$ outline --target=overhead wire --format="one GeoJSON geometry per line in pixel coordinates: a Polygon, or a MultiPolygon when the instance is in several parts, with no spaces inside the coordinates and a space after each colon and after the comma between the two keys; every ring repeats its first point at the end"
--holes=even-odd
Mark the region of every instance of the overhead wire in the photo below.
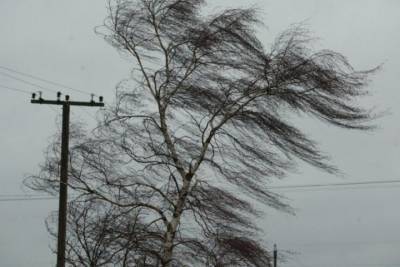
{"type": "MultiPolygon", "coordinates": [[[[37,76],[24,72],[11,68],[7,67],[3,65],[0,65],[0,69],[1,69],[20,75],[24,76],[43,82],[74,91],[78,92],[85,95],[95,96],[99,96],[98,95],[93,93],[89,93],[85,91],[68,86],[64,84],[47,79],[37,76]]],[[[45,87],[39,84],[30,82],[20,78],[1,71],[0,72],[1,75],[6,76],[12,79],[37,87],[41,89],[50,91],[54,92],[58,92],[59,90],[52,89],[52,88],[45,87]]],[[[84,112],[89,116],[95,120],[97,120],[96,117],[84,109],[83,108],[83,112],[84,112]]],[[[31,94],[29,93],[32,93],[25,90],[15,88],[12,90],[24,92],[31,94]]],[[[12,88],[8,88],[6,89],[10,89],[12,88]]],[[[107,103],[104,104],[107,105],[107,103]]]]}
{"type": "Polygon", "coordinates": [[[393,239],[391,240],[375,240],[367,241],[369,240],[359,241],[354,241],[334,242],[310,242],[306,243],[298,242],[292,242],[284,243],[285,250],[286,249],[291,249],[295,247],[304,247],[302,248],[308,247],[312,248],[313,247],[317,247],[317,248],[329,246],[363,246],[375,244],[399,244],[400,240],[393,239]]]}
{"type": "MultiPolygon", "coordinates": [[[[350,264],[348,263],[344,264],[342,262],[340,266],[353,267],[365,266],[378,267],[393,267],[391,266],[399,267],[399,264],[397,263],[356,263],[350,264]]],[[[322,265],[319,263],[308,263],[306,264],[302,263],[301,266],[304,267],[316,267],[316,266],[320,267],[322,265]]],[[[297,261],[300,259],[296,258],[295,260],[290,260],[288,265],[284,265],[288,267],[290,267],[294,266],[289,263],[293,263],[297,264],[301,263],[297,261]]],[[[335,264],[333,265],[329,265],[325,264],[322,266],[327,267],[334,267],[339,266],[335,264]]],[[[293,265],[297,267],[299,265],[293,265]]]]}
{"type": "Polygon", "coordinates": [[[20,201],[37,200],[54,200],[59,198],[57,197],[53,197],[50,196],[46,197],[30,197],[8,198],[0,198],[0,202],[5,202],[20,201]]]}
{"type": "MultiPolygon", "coordinates": [[[[57,82],[37,76],[24,72],[2,65],[0,65],[0,69],[6,70],[7,71],[34,79],[43,82],[50,84],[54,86],[60,87],[74,91],[85,95],[94,96],[99,96],[99,95],[82,90],[57,82]]],[[[8,77],[19,81],[39,88],[44,90],[48,90],[53,92],[57,92],[61,90],[57,90],[42,86],[42,85],[30,82],[25,80],[3,72],[0,72],[3,75],[8,77]]],[[[109,104],[105,103],[103,104],[107,105],[109,104]]]]}
{"type": "MultiPolygon", "coordinates": [[[[58,82],[53,81],[40,77],[24,72],[19,71],[8,67],[2,66],[0,64],[0,69],[1,69],[31,78],[36,80],[50,84],[67,89],[87,95],[92,95],[92,94],[85,91],[68,86],[58,82]]],[[[94,94],[93,95],[97,96],[98,95],[94,94]]]]}
{"type": "Polygon", "coordinates": [[[302,188],[309,189],[307,188],[331,187],[352,186],[367,185],[388,184],[399,183],[400,185],[400,179],[396,179],[392,180],[372,180],[368,181],[352,182],[335,183],[319,184],[302,184],[292,185],[272,186],[268,188],[270,189],[293,189],[302,188]]]}
{"type": "Polygon", "coordinates": [[[324,187],[314,188],[303,188],[283,189],[276,189],[281,193],[294,193],[315,192],[328,192],[337,191],[358,190],[367,190],[392,189],[396,189],[400,188],[400,185],[390,185],[392,186],[386,185],[388,186],[351,186],[345,187],[347,186],[339,187],[330,187],[322,188],[324,187]]]}
{"type": "Polygon", "coordinates": [[[0,84],[0,87],[6,89],[19,92],[22,93],[31,95],[30,94],[33,92],[29,92],[29,91],[17,88],[4,85],[0,84]]]}
{"type": "Polygon", "coordinates": [[[41,89],[50,91],[54,92],[58,92],[59,91],[46,87],[45,87],[36,83],[33,83],[31,82],[20,78],[9,74],[4,72],[0,71],[1,76],[2,75],[10,78],[21,82],[29,85],[34,86],[41,89]]]}
{"type": "MultiPolygon", "coordinates": [[[[0,194],[0,202],[22,201],[33,200],[45,200],[58,199],[59,197],[58,195],[40,194],[0,194]]],[[[78,195],[72,194],[71,197],[75,197],[78,195]]]]}
{"type": "MultiPolygon", "coordinates": [[[[0,71],[0,74],[6,76],[10,78],[39,88],[44,90],[48,90],[54,92],[58,92],[57,90],[46,87],[44,87],[41,85],[24,80],[4,72],[0,71]]],[[[29,94],[33,93],[26,90],[25,90],[13,87],[6,86],[4,85],[0,85],[0,87],[10,90],[18,91],[19,92],[29,94]]],[[[96,117],[84,109],[82,109],[84,113],[85,113],[90,117],[95,120],[97,120],[96,117]]],[[[86,92],[81,91],[81,93],[83,93],[86,95],[93,95],[86,92]]],[[[54,107],[49,106],[52,110],[57,112],[59,112],[54,109],[54,107]]],[[[62,86],[72,90],[73,88],[66,86],[62,86]]],[[[4,67],[0,66],[0,68],[5,69],[9,69],[4,67]]],[[[24,74],[30,77],[36,77],[26,74],[24,74]]],[[[59,83],[51,82],[54,84],[58,84],[59,83]]],[[[46,81],[48,81],[44,79],[40,80],[46,81]]],[[[15,72],[20,73],[20,72],[15,71],[15,72]]],[[[75,91],[79,89],[74,89],[75,91]]]]}
{"type": "Polygon", "coordinates": [[[0,199],[4,197],[38,197],[49,196],[46,194],[47,195],[35,194],[19,193],[20,194],[17,193],[13,194],[0,194],[0,199]]]}
{"type": "MultiPolygon", "coordinates": [[[[375,180],[377,181],[355,182],[342,183],[320,184],[314,184],[306,185],[308,184],[300,185],[293,185],[270,187],[270,189],[273,188],[293,188],[308,189],[305,187],[319,187],[320,190],[325,190],[342,189],[338,187],[352,185],[350,186],[361,188],[368,188],[373,189],[377,187],[361,187],[364,185],[387,184],[396,183],[400,183],[400,180],[381,180],[383,181],[375,180]],[[324,185],[327,188],[323,188],[324,185]]],[[[24,199],[29,200],[35,198],[33,197],[38,197],[40,198],[45,196],[41,195],[34,195],[36,194],[29,195],[7,194],[0,194],[0,201],[4,200],[8,200],[11,201],[14,199],[20,200],[18,199],[24,199]]],[[[400,184],[399,186],[396,186],[396,188],[400,188],[400,184]]]]}
{"type": "MultiPolygon", "coordinates": [[[[32,92],[30,92],[26,90],[18,88],[8,86],[0,84],[0,88],[2,88],[17,92],[29,95],[31,95],[32,92]]],[[[58,112],[54,107],[50,106],[47,107],[51,108],[54,111],[58,113],[58,112]]]]}

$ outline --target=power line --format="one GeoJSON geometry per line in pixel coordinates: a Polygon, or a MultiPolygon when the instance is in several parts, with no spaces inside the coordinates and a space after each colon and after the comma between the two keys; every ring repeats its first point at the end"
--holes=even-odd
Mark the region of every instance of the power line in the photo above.
{"type": "Polygon", "coordinates": [[[13,87],[11,87],[3,85],[0,84],[0,87],[6,89],[19,92],[22,93],[31,95],[30,94],[32,93],[26,90],[20,89],[13,87]]]}
{"type": "MultiPolygon", "coordinates": [[[[32,78],[33,79],[50,84],[67,89],[81,93],[87,95],[91,95],[91,94],[85,91],[78,89],[62,84],[58,82],[52,81],[47,79],[23,72],[7,67],[3,66],[0,66],[1,69],[5,70],[21,75],[32,78]]],[[[98,96],[95,94],[94,94],[94,95],[98,96]]]]}
{"type": "Polygon", "coordinates": [[[308,247],[318,247],[316,248],[324,247],[337,246],[341,247],[346,246],[358,246],[377,245],[398,244],[400,244],[400,240],[375,240],[367,241],[369,240],[366,240],[362,241],[358,241],[336,242],[312,242],[306,243],[296,242],[292,242],[284,243],[284,246],[282,244],[281,247],[285,247],[285,248],[290,249],[294,247],[303,247],[301,248],[308,247]]]}
{"type": "Polygon", "coordinates": [[[0,200],[3,197],[31,197],[42,197],[46,196],[46,197],[50,195],[44,194],[46,195],[42,194],[0,194],[0,200]]]}
{"type": "MultiPolygon", "coordinates": [[[[56,196],[55,196],[47,194],[0,194],[0,202],[3,201],[14,201],[33,200],[38,200],[55,199],[58,197],[56,196]]],[[[76,197],[79,195],[75,194],[71,194],[71,197],[76,197]]]]}
{"type": "Polygon", "coordinates": [[[306,189],[311,188],[317,188],[322,187],[320,188],[329,187],[336,187],[349,186],[370,185],[387,184],[400,183],[400,180],[370,180],[372,181],[356,182],[335,183],[321,184],[303,184],[293,185],[273,186],[269,187],[269,189],[283,189],[302,188],[306,189]]]}
{"type": "MultiPolygon", "coordinates": [[[[320,184],[313,184],[293,185],[279,186],[269,187],[269,189],[303,189],[314,188],[316,187],[322,190],[326,190],[335,189],[335,187],[354,186],[350,188],[371,188],[371,187],[363,187],[359,185],[363,185],[386,184],[386,185],[396,183],[394,184],[400,183],[400,180],[374,180],[376,181],[354,182],[342,183],[320,184]],[[332,188],[326,188],[330,186],[332,188]]],[[[15,199],[20,200],[29,200],[35,198],[49,198],[43,195],[35,194],[29,194],[31,195],[23,194],[0,194],[0,201],[4,200],[11,201],[15,199]]],[[[382,188],[388,188],[387,186],[382,188]]],[[[372,187],[373,188],[377,187],[372,187]]]]}
{"type": "Polygon", "coordinates": [[[0,198],[0,202],[5,202],[20,201],[37,200],[52,200],[59,199],[56,197],[52,197],[48,196],[50,197],[23,197],[5,198],[0,198]]]}
{"type": "MultiPolygon", "coordinates": [[[[370,188],[372,187],[367,187],[355,186],[358,185],[362,185],[381,184],[400,183],[400,180],[388,180],[384,181],[372,181],[366,182],[350,183],[328,184],[324,184],[302,185],[297,185],[287,186],[273,187],[279,189],[284,187],[284,189],[288,188],[289,189],[306,189],[301,191],[302,192],[307,191],[307,186],[316,187],[320,190],[327,190],[338,189],[336,188],[325,188],[322,186],[330,186],[335,185],[336,187],[341,186],[354,185],[350,188],[370,188]]],[[[38,200],[53,199],[56,197],[50,197],[37,194],[32,194],[28,195],[24,194],[0,194],[0,201],[13,201],[34,200],[38,200]]],[[[385,188],[390,188],[388,187],[382,187],[385,188]]],[[[371,188],[376,188],[375,186],[371,188]]],[[[400,187],[395,187],[398,188],[400,187]]]]}
{"type": "MultiPolygon", "coordinates": [[[[6,89],[13,91],[14,91],[25,94],[31,95],[32,92],[30,92],[26,90],[13,87],[11,87],[0,84],[0,87],[6,89]]],[[[53,111],[57,113],[58,111],[51,106],[49,106],[53,111]]]]}
{"type": "MultiPolygon", "coordinates": [[[[99,96],[96,94],[94,94],[83,91],[57,82],[52,81],[36,76],[23,72],[10,68],[4,66],[0,66],[0,69],[2,69],[21,75],[44,82],[54,85],[81,93],[86,95],[95,96],[99,96]]],[[[41,89],[50,91],[54,92],[58,92],[60,90],[57,90],[42,86],[42,85],[28,81],[12,75],[0,71],[0,74],[8,77],[15,80],[37,87],[41,89]]],[[[21,92],[31,94],[32,92],[16,88],[0,85],[0,87],[7,89],[21,92]]],[[[90,114],[86,111],[83,111],[86,113],[91,117],[96,120],[97,120],[94,116],[90,114]]]]}
{"type": "Polygon", "coordinates": [[[322,187],[316,188],[303,188],[283,189],[277,189],[277,191],[284,193],[295,193],[316,192],[343,191],[350,190],[367,190],[392,189],[396,189],[400,188],[400,185],[387,185],[385,186],[351,186],[345,187],[347,186],[339,187],[325,187],[327,188],[322,187]]]}
{"type": "Polygon", "coordinates": [[[57,92],[57,90],[48,88],[38,84],[30,82],[25,80],[9,74],[4,72],[0,71],[0,74],[4,76],[6,76],[10,78],[32,86],[34,86],[44,90],[52,91],[53,92],[57,92]]]}
{"type": "MultiPolygon", "coordinates": [[[[351,264],[347,263],[345,264],[341,263],[342,265],[340,266],[355,267],[363,266],[384,267],[389,267],[393,266],[397,267],[400,265],[397,263],[362,263],[364,264],[358,263],[360,264],[355,263],[351,264]]],[[[296,264],[301,264],[302,267],[313,267],[317,266],[319,267],[322,265],[319,263],[309,263],[305,264],[298,261],[300,260],[298,258],[294,260],[289,261],[292,262],[294,262],[296,264]]],[[[335,267],[339,265],[327,265],[325,262],[323,266],[328,267],[334,266],[335,267]]],[[[293,266],[291,264],[287,266],[293,266]]],[[[299,265],[294,265],[297,266],[299,265]]]]}

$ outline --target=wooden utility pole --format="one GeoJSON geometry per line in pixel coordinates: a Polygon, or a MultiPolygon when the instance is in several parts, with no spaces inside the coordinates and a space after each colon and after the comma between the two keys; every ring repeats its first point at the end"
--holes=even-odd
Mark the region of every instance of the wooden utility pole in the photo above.
{"type": "Polygon", "coordinates": [[[100,107],[104,106],[103,99],[101,95],[98,102],[93,101],[93,94],[90,102],[74,101],[70,101],[68,95],[65,96],[65,100],[60,100],[61,94],[59,91],[57,94],[57,100],[44,100],[40,92],[38,100],[35,93],[32,94],[31,104],[39,104],[62,105],[63,109],[62,114],[62,131],[61,154],[60,188],[59,197],[58,231],[57,254],[57,267],[64,267],[65,265],[66,232],[67,218],[67,199],[68,177],[68,164],[69,128],[70,106],[77,106],[100,107]]]}
{"type": "Polygon", "coordinates": [[[277,246],[278,245],[274,244],[273,259],[273,267],[277,267],[277,246]]]}

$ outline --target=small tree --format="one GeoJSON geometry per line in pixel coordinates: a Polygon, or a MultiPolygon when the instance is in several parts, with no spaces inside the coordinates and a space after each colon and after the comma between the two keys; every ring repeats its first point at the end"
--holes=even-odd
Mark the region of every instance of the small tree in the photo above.
{"type": "MultiPolygon", "coordinates": [[[[136,65],[133,74],[134,85],[125,80],[117,87],[116,104],[103,113],[104,119],[90,135],[80,134],[71,148],[70,184],[79,194],[79,205],[71,204],[69,230],[76,233],[69,236],[69,242],[79,242],[82,237],[89,235],[97,249],[68,250],[68,256],[71,263],[93,266],[86,260],[94,255],[105,264],[123,266],[269,266],[270,255],[256,235],[260,231],[252,221],[259,213],[252,207],[255,200],[277,209],[289,212],[289,206],[277,195],[267,190],[268,178],[283,176],[294,168],[298,159],[328,172],[335,172],[315,143],[285,118],[285,113],[304,113],[345,129],[370,129],[365,123],[371,119],[370,113],[356,105],[355,99],[364,94],[367,77],[372,71],[355,71],[342,54],[327,50],[315,52],[308,48],[311,39],[303,27],[293,27],[279,36],[268,51],[255,35],[254,26],[259,23],[254,9],[230,9],[208,16],[201,14],[202,0],[121,0],[109,5],[109,14],[102,31],[106,40],[136,65]],[[92,226],[81,231],[86,223],[76,223],[83,219],[88,220],[92,226]],[[117,222],[109,225],[110,219],[117,222]]],[[[58,152],[50,153],[41,173],[31,180],[33,188],[57,190],[58,152]]]]}

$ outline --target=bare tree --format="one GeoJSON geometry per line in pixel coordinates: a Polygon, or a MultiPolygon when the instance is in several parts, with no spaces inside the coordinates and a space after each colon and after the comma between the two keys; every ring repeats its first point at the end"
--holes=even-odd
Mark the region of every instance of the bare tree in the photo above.
{"type": "MultiPolygon", "coordinates": [[[[254,9],[228,9],[212,15],[204,15],[201,11],[204,0],[121,0],[109,4],[109,15],[101,32],[108,42],[134,63],[133,81],[123,81],[117,86],[116,103],[103,113],[104,119],[91,134],[78,133],[71,148],[70,186],[79,193],[82,205],[73,204],[70,209],[70,242],[80,243],[81,250],[68,252],[71,265],[96,259],[96,263],[84,263],[88,266],[101,266],[98,260],[119,266],[268,266],[270,255],[256,235],[260,230],[252,221],[259,213],[252,207],[255,200],[279,210],[290,211],[290,207],[276,194],[268,190],[268,179],[283,176],[294,169],[299,160],[331,173],[336,171],[312,140],[290,122],[286,114],[303,113],[342,128],[367,130],[371,115],[369,111],[357,106],[355,100],[364,94],[368,75],[375,70],[355,71],[343,55],[330,50],[314,51],[308,48],[312,39],[303,27],[293,27],[279,36],[269,49],[265,48],[256,36],[254,26],[260,23],[254,9]],[[90,238],[89,251],[83,250],[81,238],[90,238]],[[91,226],[82,232],[80,220],[86,220],[91,226]],[[128,264],[122,261],[122,253],[127,253],[128,264]],[[97,208],[92,210],[93,202],[97,208]]],[[[31,186],[38,189],[57,190],[58,164],[58,152],[49,154],[40,174],[31,178],[31,186]]]]}
{"type": "MultiPolygon", "coordinates": [[[[72,266],[85,266],[89,267],[108,266],[155,266],[158,260],[150,253],[154,250],[151,239],[151,226],[142,224],[141,214],[141,210],[133,210],[119,207],[103,201],[98,201],[95,199],[76,199],[69,203],[68,223],[67,256],[67,262],[72,266]]],[[[57,238],[57,229],[55,229],[57,218],[52,214],[47,221],[48,230],[53,237],[57,238]]]]}

